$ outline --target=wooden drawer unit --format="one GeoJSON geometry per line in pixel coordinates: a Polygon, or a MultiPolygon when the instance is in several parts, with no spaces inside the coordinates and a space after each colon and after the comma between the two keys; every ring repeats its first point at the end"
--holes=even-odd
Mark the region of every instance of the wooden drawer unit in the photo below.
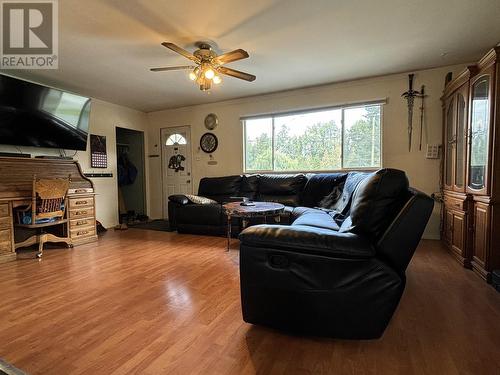
{"type": "Polygon", "coordinates": [[[0,193],[0,263],[17,259],[15,249],[28,246],[33,242],[39,240],[31,236],[27,238],[28,232],[34,232],[13,224],[14,218],[12,207],[19,207],[32,202],[33,194],[33,175],[38,179],[55,179],[60,178],[65,179],[70,177],[65,208],[65,220],[53,226],[49,225],[41,230],[65,240],[68,244],[79,245],[84,243],[96,241],[95,198],[93,182],[84,175],[78,162],[72,160],[0,157],[0,173],[2,177],[0,193]],[[27,232],[24,236],[23,231],[27,232]]]}
{"type": "Polygon", "coordinates": [[[89,193],[93,193],[95,189],[91,188],[71,188],[69,189],[68,190],[68,195],[75,195],[89,193]]]}
{"type": "Polygon", "coordinates": [[[95,237],[96,233],[95,226],[86,226],[88,227],[83,227],[72,229],[70,231],[72,240],[78,241],[81,239],[86,239],[89,237],[95,237]]]}
{"type": "Polygon", "coordinates": [[[16,258],[16,253],[14,252],[13,241],[13,228],[11,212],[10,205],[9,203],[0,203],[0,263],[17,259],[16,258]]]}
{"type": "Polygon", "coordinates": [[[467,211],[467,201],[466,199],[452,196],[444,195],[444,202],[445,206],[449,209],[453,209],[459,211],[467,211]]]}
{"type": "Polygon", "coordinates": [[[84,192],[79,192],[80,194],[70,195],[68,199],[68,204],[69,208],[68,213],[70,238],[75,245],[81,244],[97,240],[95,210],[95,200],[93,195],[82,194],[84,192]]]}
{"type": "Polygon", "coordinates": [[[83,208],[70,209],[69,212],[69,219],[91,218],[95,217],[94,216],[94,208],[92,207],[81,207],[83,208]]]}
{"type": "Polygon", "coordinates": [[[95,222],[94,218],[79,218],[81,219],[76,219],[70,220],[70,229],[74,229],[84,227],[91,226],[95,226],[95,222]]]}
{"type": "Polygon", "coordinates": [[[94,207],[94,197],[90,196],[85,196],[87,197],[69,198],[69,210],[73,209],[85,207],[94,207]]]}

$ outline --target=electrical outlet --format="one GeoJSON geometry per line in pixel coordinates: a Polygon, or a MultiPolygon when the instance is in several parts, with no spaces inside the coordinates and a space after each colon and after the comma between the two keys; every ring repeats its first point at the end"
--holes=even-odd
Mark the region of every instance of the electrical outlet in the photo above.
{"type": "Polygon", "coordinates": [[[428,159],[439,159],[439,155],[440,145],[434,144],[427,144],[426,157],[428,159]]]}

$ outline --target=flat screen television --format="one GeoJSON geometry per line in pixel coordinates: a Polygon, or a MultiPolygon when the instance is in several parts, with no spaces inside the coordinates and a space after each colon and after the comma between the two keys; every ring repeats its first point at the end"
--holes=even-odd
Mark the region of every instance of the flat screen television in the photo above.
{"type": "Polygon", "coordinates": [[[29,146],[77,150],[86,150],[89,125],[90,106],[91,100],[85,97],[25,81],[0,74],[0,144],[4,144],[20,146],[29,146]]]}

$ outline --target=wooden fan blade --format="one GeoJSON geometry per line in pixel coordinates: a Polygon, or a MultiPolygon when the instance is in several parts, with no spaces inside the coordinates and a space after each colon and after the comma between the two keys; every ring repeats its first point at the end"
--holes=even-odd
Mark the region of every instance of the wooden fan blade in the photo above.
{"type": "Polygon", "coordinates": [[[244,59],[249,57],[248,53],[244,50],[242,49],[238,49],[221,55],[213,59],[214,63],[219,64],[224,64],[239,60],[244,59]]]}
{"type": "Polygon", "coordinates": [[[171,67],[167,67],[151,68],[150,71],[156,72],[167,71],[182,70],[193,69],[196,67],[194,66],[175,66],[171,67]]]}
{"type": "Polygon", "coordinates": [[[163,42],[162,45],[167,48],[189,59],[198,63],[201,61],[196,57],[184,49],[172,43],[167,42],[163,42]]]}
{"type": "Polygon", "coordinates": [[[218,67],[217,69],[220,73],[237,78],[248,81],[253,82],[256,78],[256,76],[243,72],[225,67],[218,67]]]}

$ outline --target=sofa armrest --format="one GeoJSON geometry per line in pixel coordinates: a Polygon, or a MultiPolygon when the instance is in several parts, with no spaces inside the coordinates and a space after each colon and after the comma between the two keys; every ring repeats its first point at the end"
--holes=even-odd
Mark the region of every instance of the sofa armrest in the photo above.
{"type": "Polygon", "coordinates": [[[277,225],[257,225],[245,229],[239,236],[241,243],[250,246],[282,249],[297,252],[301,252],[312,253],[324,256],[347,258],[372,258],[375,254],[375,249],[371,242],[365,237],[352,233],[340,233],[332,230],[298,225],[291,226],[277,225]]]}
{"type": "Polygon", "coordinates": [[[189,200],[185,195],[181,194],[176,194],[178,195],[170,195],[168,198],[170,202],[172,202],[176,203],[180,205],[185,205],[191,202],[189,200]]]}
{"type": "Polygon", "coordinates": [[[401,273],[404,273],[421,239],[426,226],[434,208],[434,203],[433,199],[416,189],[409,188],[410,197],[397,216],[377,243],[377,253],[396,269],[401,273]]]}

